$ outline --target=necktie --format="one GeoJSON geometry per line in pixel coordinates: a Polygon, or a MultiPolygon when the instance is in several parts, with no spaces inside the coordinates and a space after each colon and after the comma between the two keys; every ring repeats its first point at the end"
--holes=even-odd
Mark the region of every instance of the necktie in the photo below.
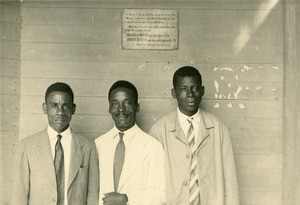
{"type": "Polygon", "coordinates": [[[123,139],[123,137],[124,133],[120,132],[119,135],[120,138],[115,150],[114,162],[113,166],[114,184],[114,188],[115,192],[117,192],[119,183],[119,181],[123,166],[124,162],[125,152],[125,145],[123,139]]]}
{"type": "Polygon", "coordinates": [[[192,150],[191,163],[190,182],[189,187],[190,199],[189,204],[192,205],[196,205],[200,204],[200,193],[198,183],[198,175],[197,160],[195,156],[196,154],[195,132],[192,122],[189,119],[188,121],[190,124],[190,126],[187,134],[188,140],[189,145],[191,150],[192,150]]]}
{"type": "Polygon", "coordinates": [[[55,151],[54,164],[56,176],[57,188],[57,205],[63,205],[64,203],[64,153],[61,141],[62,136],[59,133],[57,136],[57,141],[55,147],[55,151]]]}

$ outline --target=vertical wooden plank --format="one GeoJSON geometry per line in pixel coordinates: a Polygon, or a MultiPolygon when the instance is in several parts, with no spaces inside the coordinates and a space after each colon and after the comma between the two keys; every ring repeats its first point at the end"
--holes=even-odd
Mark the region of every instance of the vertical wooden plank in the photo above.
{"type": "Polygon", "coordinates": [[[299,117],[300,113],[298,108],[300,103],[299,96],[300,89],[299,78],[299,71],[298,66],[300,65],[297,61],[297,56],[299,59],[299,53],[297,53],[297,47],[299,50],[299,36],[297,39],[297,7],[300,7],[295,0],[285,0],[284,3],[284,65],[284,73],[283,120],[283,186],[283,205],[290,205],[299,204],[299,185],[300,187],[299,178],[299,158],[300,150],[299,129],[297,129],[300,123],[299,117]]]}
{"type": "Polygon", "coordinates": [[[15,146],[18,141],[20,112],[20,72],[21,68],[20,61],[20,41],[21,19],[21,14],[20,5],[18,2],[0,1],[0,49],[1,47],[0,56],[0,130],[0,185],[0,205],[9,204],[9,200],[11,189],[12,170],[13,164],[13,158],[15,150],[15,146]]]}
{"type": "MultiPolygon", "coordinates": [[[[300,90],[300,85],[299,80],[300,74],[299,70],[300,66],[300,61],[298,60],[297,61],[297,73],[296,82],[298,83],[297,86],[297,96],[296,94],[297,100],[297,109],[296,113],[297,117],[297,121],[295,122],[297,127],[297,132],[295,136],[296,137],[298,141],[297,146],[298,151],[297,154],[297,162],[298,162],[296,170],[298,183],[297,184],[295,188],[295,194],[296,198],[295,200],[295,204],[299,204],[300,202],[300,178],[299,180],[300,174],[299,176],[300,170],[300,163],[299,165],[300,159],[300,144],[299,140],[300,132],[300,105],[299,107],[300,99],[300,94],[299,96],[300,90]]],[[[297,35],[296,43],[297,41],[297,59],[298,59],[300,59],[300,36],[299,38],[300,32],[300,7],[299,2],[298,0],[297,7],[297,19],[298,21],[296,22],[297,32],[296,37],[297,35]]]]}

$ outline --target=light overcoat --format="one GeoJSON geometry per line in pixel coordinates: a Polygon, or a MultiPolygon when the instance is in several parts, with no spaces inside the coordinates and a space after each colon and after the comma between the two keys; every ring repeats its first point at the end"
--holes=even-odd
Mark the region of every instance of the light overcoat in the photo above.
{"type": "MultiPolygon", "coordinates": [[[[201,123],[196,145],[197,149],[196,157],[198,166],[198,178],[200,190],[201,205],[239,205],[239,200],[238,189],[235,166],[232,147],[229,132],[225,125],[218,119],[210,113],[200,110],[201,123]]],[[[159,140],[163,145],[165,153],[166,173],[166,183],[167,205],[187,205],[189,201],[189,186],[191,159],[191,150],[189,147],[187,139],[178,121],[177,111],[175,111],[165,116],[154,124],[150,131],[150,135],[159,140]]]]}

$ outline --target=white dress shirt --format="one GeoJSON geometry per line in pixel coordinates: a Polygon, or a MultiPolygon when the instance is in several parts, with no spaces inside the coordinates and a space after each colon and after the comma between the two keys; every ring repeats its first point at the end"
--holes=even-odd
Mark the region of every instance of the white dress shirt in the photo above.
{"type": "Polygon", "coordinates": [[[61,141],[64,153],[64,166],[65,180],[65,184],[64,189],[65,187],[64,196],[65,194],[64,200],[64,204],[67,205],[68,205],[67,188],[69,172],[70,162],[70,157],[72,136],[70,127],[65,130],[64,132],[60,133],[58,133],[48,125],[47,131],[49,137],[52,154],[53,159],[54,161],[55,153],[55,145],[57,141],[57,135],[59,134],[62,136],[61,141]]]}
{"type": "MultiPolygon", "coordinates": [[[[199,132],[201,124],[200,125],[201,121],[199,110],[192,116],[188,116],[184,114],[177,108],[177,111],[179,123],[186,137],[190,126],[190,122],[189,124],[188,120],[192,122],[194,128],[195,136],[200,136],[199,135],[199,132]]],[[[196,142],[197,143],[198,139],[199,141],[198,137],[195,137],[196,142]]]]}

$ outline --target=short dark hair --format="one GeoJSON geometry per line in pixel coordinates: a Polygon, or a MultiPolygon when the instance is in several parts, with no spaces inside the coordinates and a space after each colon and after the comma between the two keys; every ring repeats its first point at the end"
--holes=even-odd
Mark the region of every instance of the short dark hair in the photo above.
{"type": "Polygon", "coordinates": [[[74,96],[73,92],[71,88],[68,84],[61,82],[57,82],[53,84],[48,87],[45,94],[45,102],[47,102],[47,98],[50,94],[50,93],[55,91],[62,92],[69,94],[71,97],[73,103],[74,101],[74,96]]]}
{"type": "Polygon", "coordinates": [[[122,88],[127,88],[132,91],[135,102],[136,104],[138,101],[138,92],[135,86],[131,83],[127,81],[123,80],[118,80],[120,81],[117,81],[113,84],[109,90],[108,97],[108,99],[110,99],[110,95],[113,90],[117,88],[124,87],[122,88]]]}
{"type": "Polygon", "coordinates": [[[199,79],[199,82],[201,86],[202,84],[202,77],[199,71],[195,68],[191,66],[184,66],[182,67],[181,67],[174,73],[173,78],[173,86],[175,89],[177,79],[180,77],[193,76],[199,79]]]}

